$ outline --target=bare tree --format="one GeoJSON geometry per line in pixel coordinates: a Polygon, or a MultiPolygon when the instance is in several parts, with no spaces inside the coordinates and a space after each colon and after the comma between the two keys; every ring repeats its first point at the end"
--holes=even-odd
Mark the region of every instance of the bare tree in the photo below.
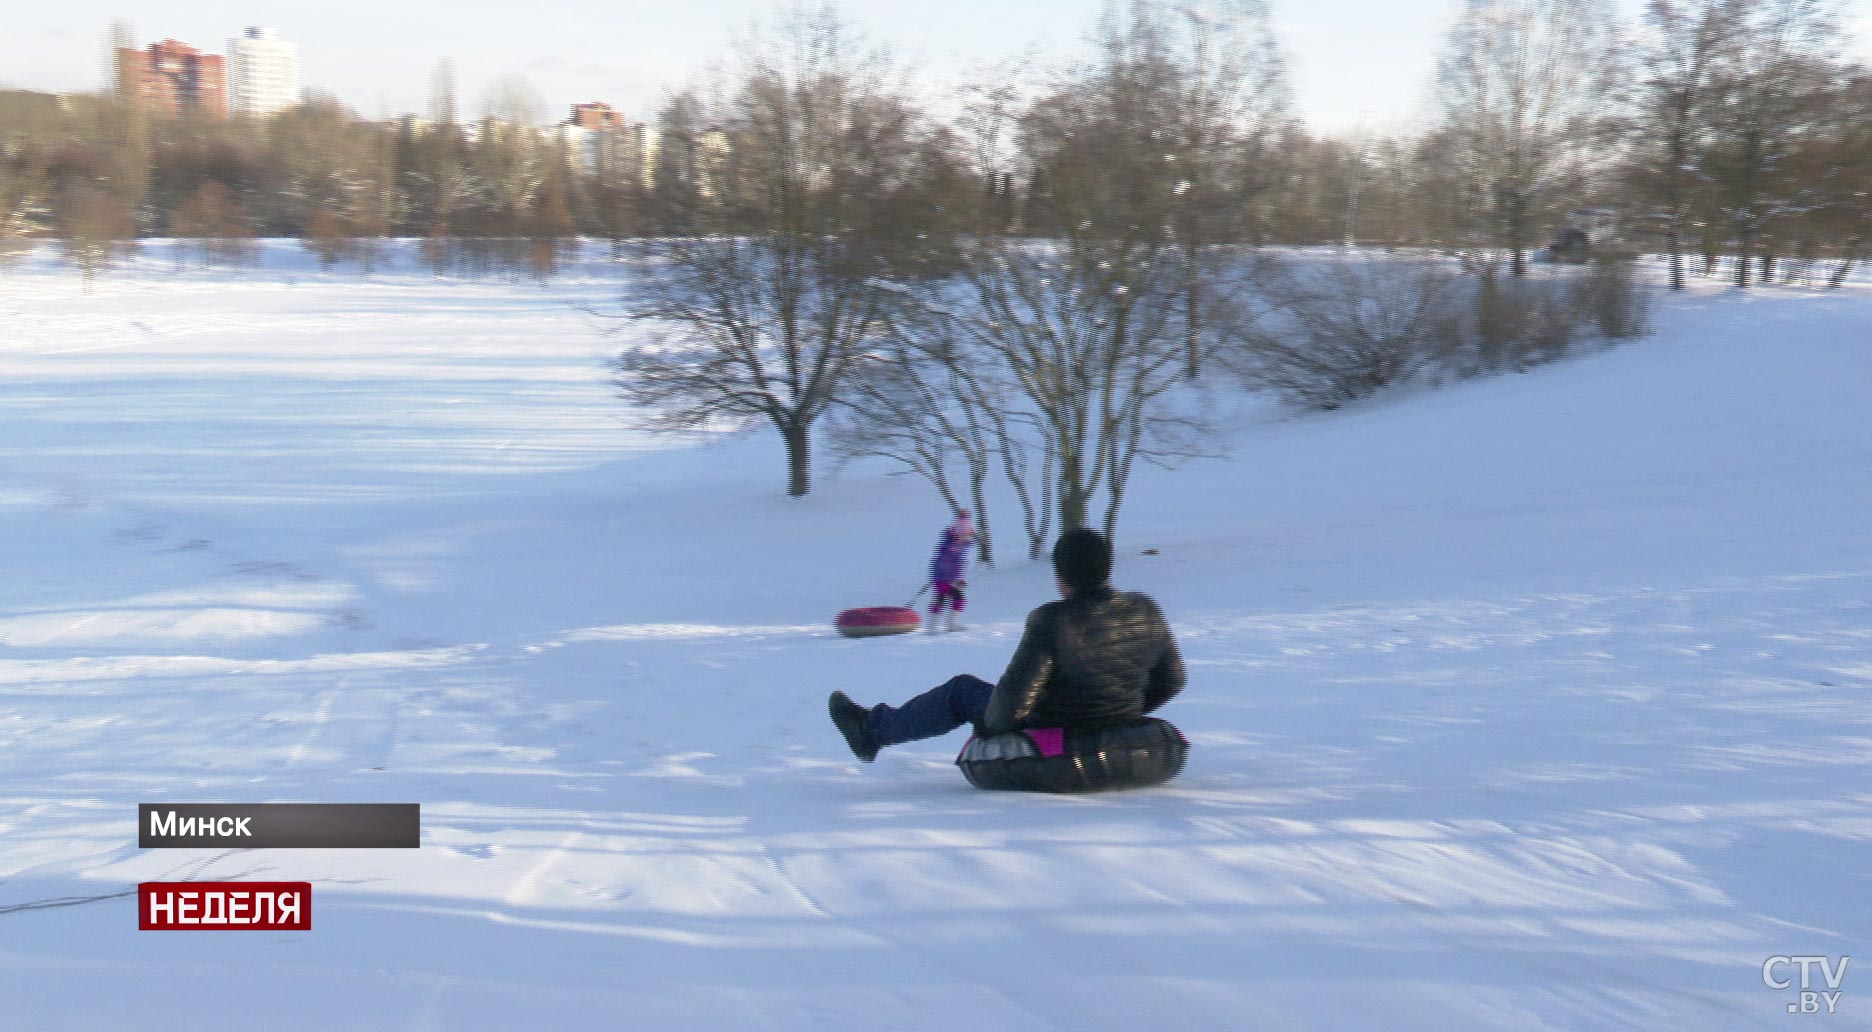
{"type": "Polygon", "coordinates": [[[314,211],[307,221],[301,246],[317,255],[321,270],[329,271],[340,261],[352,256],[354,245],[350,230],[342,216],[328,207],[321,206],[314,211]]]}
{"type": "Polygon", "coordinates": [[[1204,364],[1246,312],[1234,308],[1257,264],[1249,254],[1219,245],[1231,235],[1221,197],[1245,198],[1257,188],[1254,138],[1279,111],[1278,64],[1261,48],[1230,66],[1257,69],[1264,77],[1249,99],[1220,102],[1203,53],[1181,47],[1161,11],[1143,3],[1109,5],[1093,58],[1070,69],[1013,117],[1011,128],[1030,187],[1022,210],[1023,229],[1041,238],[1016,236],[985,222],[963,239],[958,298],[932,298],[925,307],[944,306],[971,365],[998,368],[1043,436],[1050,503],[1062,527],[1089,526],[1101,499],[1103,530],[1114,535],[1137,460],[1166,464],[1200,452],[1201,419],[1166,403],[1178,385],[1204,364]],[[1207,182],[1195,202],[1193,175],[1207,182]]]}
{"type": "Polygon", "coordinates": [[[38,158],[22,147],[10,146],[0,139],[0,268],[16,260],[31,247],[31,240],[50,210],[46,194],[47,184],[38,158]]]}
{"type": "Polygon", "coordinates": [[[540,285],[544,286],[576,249],[577,243],[569,202],[571,175],[563,147],[547,147],[540,185],[530,200],[526,225],[530,238],[528,257],[529,270],[540,285]]]}
{"type": "Polygon", "coordinates": [[[86,291],[90,292],[97,273],[112,266],[121,258],[136,251],[136,228],[132,214],[121,198],[105,190],[82,184],[76,184],[69,188],[62,204],[63,222],[61,244],[65,260],[82,271],[86,291]]]}
{"type": "MultiPolygon", "coordinates": [[[[703,205],[714,194],[707,182],[712,166],[720,165],[721,148],[708,145],[721,137],[706,124],[708,116],[701,96],[694,88],[673,93],[659,111],[651,182],[645,199],[654,232],[669,234],[690,234],[699,231],[698,220],[704,218],[703,205]]],[[[718,110],[724,106],[717,100],[713,106],[718,110]]]]}
{"type": "MultiPolygon", "coordinates": [[[[1019,506],[1029,559],[1040,557],[1048,543],[1054,514],[1052,446],[1001,363],[955,330],[956,311],[946,303],[956,284],[941,275],[911,286],[882,279],[874,281],[899,295],[882,340],[859,357],[832,437],[840,457],[882,457],[930,483],[951,509],[973,506],[983,562],[992,565],[997,552],[996,520],[988,498],[987,483],[994,469],[1004,478],[1019,506]]],[[[1031,177],[1031,164],[1013,140],[1025,66],[1004,63],[965,90],[958,137],[942,141],[952,152],[932,163],[956,160],[973,172],[949,189],[947,206],[968,237],[1017,232],[1023,219],[1013,181],[1031,177]]]]}
{"type": "Polygon", "coordinates": [[[387,258],[386,240],[397,221],[401,198],[396,182],[396,151],[394,134],[379,126],[372,129],[371,149],[361,189],[355,193],[345,222],[352,235],[352,248],[362,274],[369,277],[387,258]]]}
{"type": "Polygon", "coordinates": [[[424,237],[421,251],[424,264],[439,278],[454,265],[454,234],[474,185],[465,164],[466,148],[458,118],[452,61],[443,59],[432,73],[430,124],[412,133],[414,154],[408,176],[410,193],[415,198],[417,229],[424,237]]]}
{"type": "Polygon", "coordinates": [[[1184,293],[1185,371],[1192,378],[1200,374],[1207,303],[1203,267],[1212,248],[1253,234],[1242,222],[1252,200],[1278,182],[1282,168],[1280,143],[1292,123],[1284,65],[1263,0],[1194,0],[1178,9],[1183,19],[1161,24],[1154,8],[1137,2],[1126,18],[1108,10],[1104,43],[1108,52],[1132,51],[1134,61],[1168,60],[1171,74],[1175,138],[1164,156],[1175,199],[1171,228],[1191,277],[1184,293]],[[1162,55],[1145,56],[1151,47],[1162,47],[1162,55]]]}
{"type": "Polygon", "coordinates": [[[1640,68],[1633,114],[1631,161],[1627,178],[1649,205],[1644,218],[1666,237],[1670,266],[1670,288],[1684,289],[1683,238],[1699,207],[1706,202],[1708,189],[1706,162],[1718,129],[1719,83],[1731,51],[1738,43],[1747,0],[1650,0],[1643,16],[1648,35],[1638,57],[1640,68]]]}
{"type": "Polygon", "coordinates": [[[1511,273],[1518,278],[1526,274],[1526,258],[1545,200],[1569,179],[1578,177],[1604,158],[1599,146],[1620,66],[1615,60],[1613,22],[1602,0],[1465,0],[1439,62],[1438,90],[1445,126],[1456,158],[1477,188],[1484,208],[1479,214],[1489,242],[1508,252],[1511,273]]]}
{"type": "Polygon", "coordinates": [[[993,457],[982,429],[979,406],[970,405],[950,381],[955,367],[921,351],[917,345],[901,338],[867,353],[856,362],[832,436],[834,452],[842,458],[875,457],[890,459],[931,484],[952,512],[974,506],[982,562],[992,566],[995,553],[993,525],[983,493],[993,457]],[[958,485],[954,465],[962,465],[962,483],[958,485]]]}
{"type": "Polygon", "coordinates": [[[1089,526],[1100,501],[1105,531],[1114,534],[1136,461],[1169,463],[1197,452],[1202,420],[1166,404],[1168,396],[1211,356],[1240,314],[1231,305],[1242,284],[1231,279],[1255,263],[1214,245],[1224,237],[1220,213],[1187,202],[1195,173],[1213,176],[1215,197],[1249,179],[1215,109],[1194,77],[1207,59],[1184,47],[1160,10],[1143,3],[1115,3],[1107,7],[1096,56],[1041,87],[1000,82],[976,91],[961,122],[977,185],[964,211],[956,275],[894,286],[906,299],[890,329],[909,344],[876,357],[883,374],[869,372],[863,386],[885,385],[853,407],[875,406],[867,444],[933,481],[949,500],[955,497],[944,462],[952,455],[966,463],[969,488],[978,494],[994,458],[1022,506],[1030,555],[1037,555],[1055,516],[1064,527],[1089,526]],[[1012,198],[1004,185],[1017,178],[1026,185],[1024,196],[1012,198]],[[1192,100],[1214,109],[1192,113],[1192,100]]]}
{"type": "Polygon", "coordinates": [[[942,294],[933,281],[919,290],[891,284],[908,302],[896,310],[884,341],[861,356],[852,374],[834,434],[836,450],[845,457],[869,456],[889,459],[932,484],[951,509],[973,507],[983,562],[992,566],[996,554],[995,521],[988,497],[988,481],[998,468],[1021,512],[1028,559],[1039,559],[1049,541],[1054,513],[1052,489],[1053,441],[998,357],[957,328],[958,311],[931,299],[942,294]]]}
{"type": "Polygon", "coordinates": [[[239,202],[224,184],[211,181],[202,185],[175,213],[172,219],[172,233],[177,239],[178,251],[182,240],[192,240],[200,263],[204,268],[215,265],[236,266],[251,264],[255,255],[252,229],[239,202]]]}
{"type": "Polygon", "coordinates": [[[109,95],[96,108],[96,134],[106,157],[106,168],[98,185],[112,193],[135,221],[148,193],[151,162],[153,151],[151,115],[147,101],[140,93],[141,82],[129,74],[129,62],[136,58],[133,30],[127,21],[118,18],[112,24],[106,38],[106,81],[109,95]]]}
{"type": "Polygon", "coordinates": [[[556,265],[556,255],[535,256],[531,231],[536,203],[548,176],[549,156],[537,128],[544,108],[536,89],[523,77],[507,75],[490,91],[467,163],[472,172],[474,218],[471,235],[471,266],[489,266],[513,278],[524,267],[536,273],[543,268],[537,258],[543,258],[547,276],[556,265]]]}
{"type": "MultiPolygon", "coordinates": [[[[1062,527],[1089,526],[1095,501],[1104,496],[1104,531],[1114,534],[1136,459],[1167,463],[1194,453],[1199,422],[1162,404],[1184,376],[1188,342],[1186,288],[1191,279],[1178,247],[1069,235],[1059,240],[1028,240],[1004,236],[972,238],[964,244],[966,301],[949,308],[956,334],[976,356],[1003,369],[1046,436],[1052,471],[1050,486],[1062,527]]],[[[1206,360],[1218,339],[1213,323],[1198,339],[1206,360]]]]}
{"type": "Polygon", "coordinates": [[[930,133],[881,55],[867,50],[830,7],[793,11],[773,38],[752,40],[739,51],[731,77],[683,113],[688,141],[663,140],[663,150],[685,145],[689,180],[676,215],[685,225],[681,235],[646,238],[634,247],[635,288],[625,299],[624,315],[650,331],[650,339],[620,355],[617,382],[622,396],[649,411],[647,426],[678,430],[766,421],[785,444],[788,495],[803,496],[811,489],[812,427],[836,402],[855,359],[881,332],[894,297],[874,277],[917,274],[935,209],[925,193],[931,172],[921,138],[930,133]]]}
{"type": "Polygon", "coordinates": [[[1727,223],[1736,248],[1735,285],[1747,288],[1758,243],[1782,220],[1811,211],[1825,200],[1818,184],[1801,172],[1794,159],[1800,144],[1826,116],[1825,101],[1836,69],[1841,30],[1824,0],[1748,0],[1739,15],[1734,45],[1728,48],[1718,79],[1717,131],[1706,166],[1715,186],[1716,207],[1727,223]]]}
{"type": "Polygon", "coordinates": [[[1835,110],[1835,124],[1824,145],[1832,174],[1832,200],[1828,213],[1829,230],[1840,241],[1838,262],[1828,281],[1828,287],[1839,288],[1862,256],[1872,233],[1872,70],[1861,67],[1845,80],[1835,110]]]}

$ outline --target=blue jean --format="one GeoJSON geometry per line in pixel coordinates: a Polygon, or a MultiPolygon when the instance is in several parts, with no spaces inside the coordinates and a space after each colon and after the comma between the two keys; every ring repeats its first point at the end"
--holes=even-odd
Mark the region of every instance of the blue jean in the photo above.
{"type": "Polygon", "coordinates": [[[880,745],[891,745],[943,735],[964,725],[980,722],[995,685],[972,675],[962,674],[909,700],[899,708],[882,704],[872,707],[867,718],[867,728],[880,745]]]}

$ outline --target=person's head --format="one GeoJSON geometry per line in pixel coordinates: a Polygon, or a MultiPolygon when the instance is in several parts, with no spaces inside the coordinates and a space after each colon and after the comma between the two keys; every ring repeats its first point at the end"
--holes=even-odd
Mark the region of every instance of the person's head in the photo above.
{"type": "Polygon", "coordinates": [[[964,541],[971,541],[977,536],[971,520],[970,511],[963,509],[958,511],[956,519],[945,531],[946,537],[964,541]]]}
{"type": "Polygon", "coordinates": [[[1109,542],[1102,534],[1087,528],[1078,528],[1064,533],[1057,541],[1052,554],[1055,573],[1062,594],[1066,595],[1101,588],[1109,582],[1112,566],[1112,552],[1109,542]]]}

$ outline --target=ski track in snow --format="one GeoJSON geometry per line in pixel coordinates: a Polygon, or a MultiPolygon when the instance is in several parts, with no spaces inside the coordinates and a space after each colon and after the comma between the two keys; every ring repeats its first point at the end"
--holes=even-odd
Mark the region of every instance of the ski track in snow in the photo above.
{"type": "MultiPolygon", "coordinates": [[[[1248,419],[1230,460],[1178,473],[1141,471],[1126,522],[1120,580],[1156,594],[1182,638],[1192,686],[1168,711],[1196,745],[1186,775],[1156,792],[1059,799],[974,793],[950,766],[960,735],[854,762],[823,718],[827,691],[892,701],[962,670],[995,675],[1050,578],[1038,564],[974,571],[968,633],[851,642],[825,628],[836,609],[908,595],[940,519],[918,488],[865,467],[823,479],[807,503],[780,498],[768,440],[673,446],[631,432],[603,379],[608,342],[573,308],[616,289],[608,270],[582,270],[551,288],[318,274],[292,249],[271,245],[268,269],[231,277],[145,261],[81,296],[73,274],[42,262],[0,279],[13,337],[0,350],[0,416],[19,429],[0,506],[18,574],[0,585],[0,963],[21,1028],[189,1027],[205,1017],[277,1013],[279,1028],[719,1027],[723,1028],[1184,1027],[1627,1029],[1784,1027],[1796,1020],[1760,977],[1767,956],[1865,952],[1872,908],[1872,546],[1868,542],[1872,293],[1707,289],[1665,302],[1656,340],[1529,373],[1292,420],[1248,419]],[[134,849],[135,804],[162,801],[420,801],[422,850],[170,854],[134,849]],[[318,931],[299,936],[139,936],[124,888],[177,873],[314,880],[318,931]]],[[[1872,999],[1851,975],[1833,1027],[1872,1027],[1872,999]]]]}

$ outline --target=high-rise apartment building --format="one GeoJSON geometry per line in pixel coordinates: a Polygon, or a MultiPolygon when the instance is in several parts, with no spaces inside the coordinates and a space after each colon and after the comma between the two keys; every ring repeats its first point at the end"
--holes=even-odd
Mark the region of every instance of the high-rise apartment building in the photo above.
{"type": "Polygon", "coordinates": [[[194,111],[225,118],[228,112],[224,58],[218,55],[201,53],[191,46],[170,39],[141,50],[122,48],[117,51],[118,89],[127,97],[171,114],[194,111]]]}
{"type": "Polygon", "coordinates": [[[296,45],[278,38],[272,29],[261,27],[247,27],[242,36],[229,41],[229,81],[232,111],[238,115],[265,116],[296,106],[301,99],[296,45]]]}
{"type": "Polygon", "coordinates": [[[570,116],[566,121],[566,125],[589,130],[621,129],[627,126],[622,114],[607,104],[600,102],[574,104],[570,116]]]}
{"type": "Polygon", "coordinates": [[[551,131],[566,148],[569,158],[586,173],[614,177],[620,180],[636,179],[646,190],[653,184],[657,134],[653,127],[628,122],[621,112],[602,102],[573,104],[569,117],[551,131]]]}

